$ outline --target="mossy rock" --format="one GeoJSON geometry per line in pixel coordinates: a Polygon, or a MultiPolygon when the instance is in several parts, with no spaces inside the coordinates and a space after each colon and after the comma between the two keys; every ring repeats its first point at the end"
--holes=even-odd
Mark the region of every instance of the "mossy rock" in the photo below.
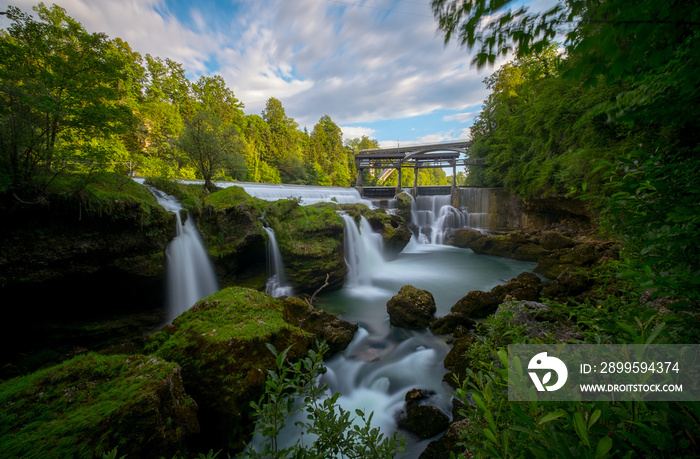
{"type": "Polygon", "coordinates": [[[494,312],[500,303],[500,299],[491,292],[477,291],[471,291],[450,308],[453,313],[460,313],[472,318],[480,318],[485,317],[494,312]]]}
{"type": "Polygon", "coordinates": [[[513,258],[515,252],[520,246],[520,244],[511,241],[508,235],[494,235],[480,238],[472,242],[469,246],[470,249],[476,253],[502,257],[507,258],[513,258]]]}
{"type": "Polygon", "coordinates": [[[491,291],[500,303],[508,297],[511,299],[520,300],[535,301],[539,300],[542,287],[541,281],[537,275],[531,272],[524,272],[515,278],[511,279],[505,284],[495,286],[491,291]]]}
{"type": "Polygon", "coordinates": [[[299,205],[296,201],[280,200],[270,205],[266,218],[275,233],[284,262],[288,280],[298,292],[312,293],[324,284],[328,275],[329,289],[340,288],[344,282],[347,272],[347,268],[344,257],[343,237],[344,231],[343,218],[337,213],[338,205],[331,203],[322,203],[305,206],[299,205]]]}
{"type": "Polygon", "coordinates": [[[542,247],[547,250],[554,250],[561,249],[574,246],[575,242],[570,237],[566,236],[561,233],[554,231],[543,231],[540,236],[539,242],[542,247]]]}
{"type": "Polygon", "coordinates": [[[231,286],[199,302],[176,319],[173,324],[149,338],[147,350],[162,358],[178,362],[181,366],[185,388],[199,404],[202,435],[212,446],[233,451],[241,450],[251,433],[254,426],[249,418],[251,400],[256,402],[263,392],[267,371],[275,368],[275,358],[266,345],[271,344],[280,351],[290,347],[289,357],[293,359],[304,356],[310,343],[310,335],[284,321],[284,309],[281,301],[259,291],[231,286]]]}
{"type": "Polygon", "coordinates": [[[283,299],[283,305],[285,313],[285,320],[289,323],[300,328],[313,335],[315,339],[325,341],[329,348],[326,358],[330,357],[336,353],[346,349],[351,342],[358,328],[357,324],[348,322],[340,318],[329,312],[315,308],[306,301],[297,297],[283,299]]]}
{"type": "Polygon", "coordinates": [[[360,217],[364,216],[370,224],[374,232],[382,236],[383,245],[386,258],[390,260],[396,258],[410,241],[412,234],[403,216],[388,214],[385,209],[371,209],[363,204],[344,204],[339,207],[347,212],[356,222],[360,222],[360,217]]]}
{"type": "Polygon", "coordinates": [[[390,324],[398,327],[417,330],[426,328],[434,318],[436,307],[435,301],[432,294],[425,290],[419,289],[410,285],[404,285],[395,296],[388,300],[387,305],[387,311],[389,315],[390,324]]]}
{"type": "Polygon", "coordinates": [[[467,368],[477,369],[476,367],[479,363],[471,351],[472,347],[476,347],[480,346],[479,340],[474,334],[470,333],[453,341],[453,346],[444,359],[444,366],[450,371],[443,377],[443,381],[456,388],[456,380],[463,381],[467,373],[467,368]]]}
{"type": "Polygon", "coordinates": [[[402,217],[406,222],[410,224],[412,215],[412,210],[414,199],[404,191],[395,196],[397,201],[398,207],[398,215],[402,217]]]}
{"type": "Polygon", "coordinates": [[[454,235],[453,244],[454,246],[462,248],[468,248],[477,240],[487,236],[480,231],[475,229],[469,228],[461,228],[456,231],[454,235]]]}
{"type": "Polygon", "coordinates": [[[56,457],[97,457],[117,447],[120,455],[147,458],[169,457],[184,453],[184,445],[188,436],[199,430],[196,413],[198,405],[185,393],[179,366],[156,357],[116,355],[83,354],[53,367],[7,381],[0,385],[0,410],[3,420],[0,427],[0,456],[33,458],[56,457]]]}
{"type": "Polygon", "coordinates": [[[0,228],[0,273],[0,288],[64,278],[75,274],[94,273],[110,267],[130,275],[153,277],[163,274],[164,249],[175,233],[175,216],[163,209],[148,189],[128,178],[113,174],[101,173],[91,177],[75,174],[66,174],[55,180],[48,189],[44,201],[45,205],[24,205],[15,200],[0,203],[0,216],[4,224],[0,228]]]}

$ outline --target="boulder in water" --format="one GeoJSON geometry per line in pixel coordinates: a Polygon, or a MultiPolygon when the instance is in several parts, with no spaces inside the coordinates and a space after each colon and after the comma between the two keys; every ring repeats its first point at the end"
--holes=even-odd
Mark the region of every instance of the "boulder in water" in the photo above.
{"type": "Polygon", "coordinates": [[[284,309],[281,301],[259,291],[231,286],[197,303],[162,331],[150,336],[146,349],[165,359],[178,362],[181,366],[184,384],[187,392],[198,402],[203,441],[218,449],[223,448],[232,452],[242,449],[253,429],[253,423],[249,417],[251,401],[258,400],[264,390],[267,371],[276,368],[274,355],[267,348],[267,343],[271,344],[279,351],[290,348],[288,355],[290,359],[299,358],[306,354],[310,339],[309,334],[284,321],[284,309]]]}
{"type": "Polygon", "coordinates": [[[418,389],[412,389],[405,395],[406,407],[404,411],[399,412],[397,419],[397,425],[401,428],[413,434],[422,439],[431,438],[446,430],[449,425],[450,421],[449,417],[438,408],[429,404],[429,400],[435,393],[431,391],[418,389]]]}
{"type": "Polygon", "coordinates": [[[419,330],[428,327],[433,318],[436,311],[436,305],[432,294],[425,290],[419,289],[411,285],[404,285],[399,291],[397,295],[393,296],[387,303],[387,311],[389,315],[391,325],[403,328],[419,330]]]}
{"type": "Polygon", "coordinates": [[[469,248],[472,243],[479,239],[487,236],[480,231],[475,229],[469,228],[461,228],[456,231],[454,235],[453,244],[454,246],[462,248],[469,248]]]}
{"type": "Polygon", "coordinates": [[[454,334],[458,327],[470,328],[474,326],[474,320],[470,318],[465,314],[457,312],[453,312],[440,318],[433,320],[430,324],[430,328],[433,333],[437,335],[444,334],[454,334]]]}

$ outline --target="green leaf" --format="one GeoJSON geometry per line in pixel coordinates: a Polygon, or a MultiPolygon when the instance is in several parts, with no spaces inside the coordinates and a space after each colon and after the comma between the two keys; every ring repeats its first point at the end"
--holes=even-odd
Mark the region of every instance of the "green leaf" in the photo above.
{"type": "Polygon", "coordinates": [[[574,426],[577,434],[581,440],[586,446],[590,447],[590,444],[588,434],[587,426],[583,417],[583,415],[580,411],[576,411],[578,412],[574,413],[573,420],[574,426]]]}
{"type": "Polygon", "coordinates": [[[595,453],[595,458],[601,458],[605,457],[612,448],[613,444],[612,439],[608,436],[607,436],[600,439],[597,445],[595,453]]]}
{"type": "Polygon", "coordinates": [[[561,409],[558,409],[554,411],[549,413],[544,416],[539,420],[538,424],[542,424],[548,422],[549,422],[558,418],[565,415],[565,411],[561,409]]]}

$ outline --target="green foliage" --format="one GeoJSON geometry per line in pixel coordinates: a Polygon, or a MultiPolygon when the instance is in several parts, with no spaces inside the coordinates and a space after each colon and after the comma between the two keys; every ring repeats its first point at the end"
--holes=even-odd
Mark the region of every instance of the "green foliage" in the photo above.
{"type": "Polygon", "coordinates": [[[620,235],[625,244],[627,276],[634,278],[637,285],[656,289],[659,294],[683,297],[696,301],[700,298],[700,241],[697,236],[700,232],[700,215],[697,210],[700,199],[700,162],[693,154],[674,151],[665,154],[661,151],[649,156],[640,151],[635,151],[630,156],[608,164],[606,176],[609,180],[607,194],[599,198],[606,225],[620,235]]]}
{"type": "Polygon", "coordinates": [[[255,458],[325,458],[330,456],[345,458],[381,458],[394,457],[405,448],[403,438],[398,438],[396,431],[391,437],[386,437],[376,428],[371,427],[372,414],[366,415],[360,410],[350,413],[338,405],[339,392],[327,398],[327,386],[318,384],[318,378],[325,370],[323,366],[323,356],[328,350],[326,343],[317,343],[318,351],[310,350],[307,356],[293,363],[287,360],[288,349],[278,353],[274,346],[268,345],[276,360],[276,370],[268,370],[264,394],[258,402],[251,402],[251,408],[257,417],[256,432],[265,439],[261,452],[251,446],[241,456],[255,458]],[[298,421],[294,424],[303,432],[294,445],[283,447],[279,442],[279,435],[293,415],[299,413],[306,413],[306,421],[298,421]]]}
{"type": "MultiPolygon", "coordinates": [[[[467,451],[475,457],[590,457],[689,457],[699,454],[694,440],[700,433],[700,404],[693,402],[511,402],[507,396],[508,376],[507,343],[555,342],[547,337],[533,341],[521,330],[511,328],[502,318],[489,318],[479,331],[486,335],[483,342],[472,347],[469,352],[480,365],[466,369],[467,376],[456,389],[456,397],[472,408],[462,413],[471,419],[463,434],[462,451],[467,451]]],[[[657,309],[639,309],[639,291],[624,289],[625,296],[609,297],[595,304],[565,305],[549,303],[555,315],[574,317],[588,343],[664,343],[697,342],[697,333],[684,315],[668,313],[662,317],[657,309]]],[[[527,377],[522,373],[514,377],[527,377]]]]}

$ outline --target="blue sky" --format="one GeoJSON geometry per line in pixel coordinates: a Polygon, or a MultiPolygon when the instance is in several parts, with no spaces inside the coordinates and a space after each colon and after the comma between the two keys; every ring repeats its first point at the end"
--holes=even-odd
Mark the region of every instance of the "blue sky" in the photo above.
{"type": "MultiPolygon", "coordinates": [[[[310,130],[322,116],[327,115],[342,129],[346,138],[366,136],[379,140],[382,147],[468,139],[469,129],[487,93],[482,81],[493,70],[478,71],[470,66],[471,57],[466,50],[452,43],[445,47],[429,8],[430,0],[56,0],[47,0],[61,6],[90,31],[104,32],[111,37],[122,37],[137,52],[174,60],[183,64],[189,78],[194,81],[202,75],[220,74],[244,105],[246,114],[260,114],[268,98],[275,97],[281,101],[288,115],[310,130]]],[[[15,0],[8,3],[28,11],[39,1],[15,0]]],[[[7,25],[8,19],[1,17],[0,26],[7,25]]]]}

